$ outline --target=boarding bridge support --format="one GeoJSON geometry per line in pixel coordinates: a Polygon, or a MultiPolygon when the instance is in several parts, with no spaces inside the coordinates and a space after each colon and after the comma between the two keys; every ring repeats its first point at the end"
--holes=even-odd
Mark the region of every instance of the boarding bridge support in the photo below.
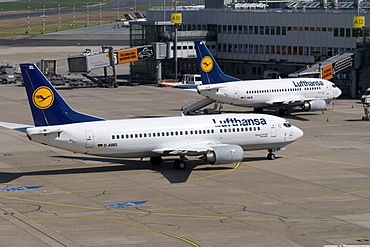
{"type": "Polygon", "coordinates": [[[188,115],[194,114],[200,109],[213,103],[215,103],[215,100],[208,98],[203,98],[199,100],[189,104],[182,107],[182,110],[183,114],[188,115]]]}

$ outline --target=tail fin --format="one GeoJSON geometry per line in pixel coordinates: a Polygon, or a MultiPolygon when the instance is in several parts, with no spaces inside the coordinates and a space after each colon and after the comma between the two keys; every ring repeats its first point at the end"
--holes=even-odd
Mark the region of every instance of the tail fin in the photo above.
{"type": "Polygon", "coordinates": [[[220,68],[212,55],[208,49],[203,41],[194,41],[195,43],[196,54],[197,54],[198,65],[200,72],[202,80],[202,85],[209,84],[220,83],[234,81],[240,81],[240,79],[224,74],[222,70],[220,68]]]}
{"type": "Polygon", "coordinates": [[[124,16],[127,21],[132,20],[134,20],[134,18],[129,14],[124,14],[124,16]]]}
{"type": "Polygon", "coordinates": [[[55,89],[44,75],[40,71],[35,64],[30,63],[20,64],[23,79],[35,125],[36,126],[41,126],[58,125],[82,122],[96,121],[105,120],[100,118],[88,115],[74,111],[65,101],[59,93],[55,89]]]}
{"type": "Polygon", "coordinates": [[[142,19],[146,17],[142,14],[143,13],[138,12],[136,12],[134,13],[137,19],[142,19]]]}

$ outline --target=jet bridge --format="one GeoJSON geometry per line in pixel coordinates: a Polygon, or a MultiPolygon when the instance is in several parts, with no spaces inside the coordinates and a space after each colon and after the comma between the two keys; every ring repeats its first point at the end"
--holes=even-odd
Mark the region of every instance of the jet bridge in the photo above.
{"type": "Polygon", "coordinates": [[[349,52],[331,57],[324,61],[315,64],[310,67],[308,67],[294,73],[289,74],[289,76],[294,78],[299,77],[319,77],[323,79],[329,80],[342,71],[350,69],[354,67],[354,53],[350,52],[349,52]]]}

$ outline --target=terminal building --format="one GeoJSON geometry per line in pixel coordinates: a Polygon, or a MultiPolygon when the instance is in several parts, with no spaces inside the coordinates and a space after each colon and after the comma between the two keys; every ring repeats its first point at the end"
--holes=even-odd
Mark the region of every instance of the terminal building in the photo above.
{"type": "Polygon", "coordinates": [[[320,2],[300,2],[262,1],[258,3],[243,3],[224,0],[206,0],[204,6],[182,7],[176,8],[177,12],[182,14],[182,23],[178,24],[177,31],[175,36],[175,25],[171,23],[171,14],[175,12],[174,8],[154,8],[147,11],[147,22],[132,23],[130,27],[130,38],[131,46],[154,44],[156,57],[144,61],[131,63],[131,77],[138,80],[155,81],[166,78],[173,78],[175,70],[179,74],[190,73],[198,73],[193,40],[204,40],[225,73],[243,79],[256,79],[261,78],[319,76],[332,80],[341,88],[344,96],[357,97],[370,85],[370,65],[369,32],[365,22],[359,26],[353,25],[370,19],[370,2],[339,2],[335,0],[331,3],[324,0],[320,2]],[[177,64],[174,63],[174,49],[176,50],[177,64]],[[173,44],[177,42],[176,49],[173,44]],[[321,71],[326,71],[324,76],[321,71]]]}

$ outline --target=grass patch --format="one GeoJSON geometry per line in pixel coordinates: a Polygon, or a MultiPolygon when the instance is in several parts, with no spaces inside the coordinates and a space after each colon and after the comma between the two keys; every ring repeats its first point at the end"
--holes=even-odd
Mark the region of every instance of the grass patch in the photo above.
{"type": "MultiPolygon", "coordinates": [[[[97,6],[100,4],[103,6],[113,6],[117,5],[117,1],[111,0],[90,0],[86,1],[68,0],[64,0],[60,1],[56,0],[51,0],[47,1],[43,0],[32,0],[30,1],[26,0],[21,1],[13,2],[0,2],[0,11],[26,11],[28,10],[33,11],[45,9],[58,9],[60,3],[60,7],[64,9],[71,9],[75,6],[75,9],[82,8],[86,8],[86,6],[97,6]]],[[[122,1],[122,6],[124,6],[122,1]]]]}

